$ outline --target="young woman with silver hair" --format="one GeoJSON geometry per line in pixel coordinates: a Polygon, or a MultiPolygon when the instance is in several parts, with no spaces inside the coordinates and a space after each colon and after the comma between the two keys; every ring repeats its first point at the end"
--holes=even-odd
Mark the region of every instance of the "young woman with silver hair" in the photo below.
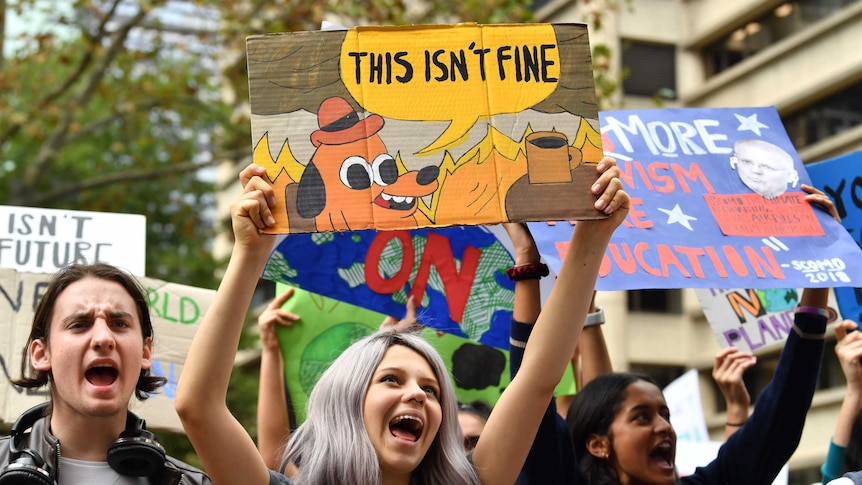
{"type": "Polygon", "coordinates": [[[227,386],[245,316],[256,284],[270,254],[275,237],[258,232],[276,223],[271,211],[275,205],[274,188],[262,178],[266,169],[252,164],[239,174],[244,190],[230,208],[236,244],[215,299],[194,338],[174,397],[177,411],[193,446],[215,484],[382,485],[483,485],[515,483],[548,402],[572,354],[589,307],[601,260],[613,232],[625,218],[631,201],[622,188],[616,163],[607,157],[597,165],[598,181],[590,188],[597,199],[594,207],[609,215],[608,219],[578,223],[553,290],[532,332],[519,373],[499,399],[470,458],[464,455],[454,390],[439,354],[417,335],[382,330],[352,345],[338,357],[317,383],[310,396],[306,421],[292,434],[285,458],[298,464],[298,473],[293,481],[267,467],[254,442],[226,407],[227,386]]]}
{"type": "MultiPolygon", "coordinates": [[[[380,472],[378,457],[381,453],[373,446],[375,439],[361,439],[368,435],[363,414],[366,387],[355,384],[372,382],[379,364],[391,346],[403,346],[417,353],[429,363],[439,387],[440,412],[437,435],[413,474],[417,484],[476,483],[471,465],[464,456],[461,432],[459,428],[454,390],[445,365],[436,350],[418,334],[398,333],[382,330],[354,343],[335,360],[320,378],[311,393],[307,405],[307,421],[298,428],[289,441],[283,468],[289,460],[299,464],[296,483],[376,483],[380,472]],[[350,457],[349,460],[332,460],[333,456],[350,457]],[[324,418],[332,416],[339,416],[334,423],[324,418]]],[[[398,432],[408,436],[413,432],[429,433],[428,425],[434,419],[425,419],[422,428],[410,428],[420,423],[405,423],[398,432]]]]}

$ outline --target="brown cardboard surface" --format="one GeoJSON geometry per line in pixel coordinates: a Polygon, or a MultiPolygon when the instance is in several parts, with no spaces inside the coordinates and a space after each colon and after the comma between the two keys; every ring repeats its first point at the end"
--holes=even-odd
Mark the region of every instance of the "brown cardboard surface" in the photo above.
{"type": "MultiPolygon", "coordinates": [[[[163,375],[168,378],[168,384],[143,403],[132,397],[131,409],[146,420],[148,428],[182,433],[182,426],[175,412],[173,400],[174,390],[192,339],[202,317],[211,304],[216,291],[171,283],[149,278],[138,278],[148,293],[154,329],[154,374],[163,375]]],[[[45,289],[52,275],[21,272],[11,269],[0,269],[0,361],[3,365],[4,381],[0,386],[0,420],[10,424],[26,409],[48,399],[47,387],[36,391],[19,389],[7,382],[9,377],[20,378],[22,352],[29,336],[35,306],[45,289]]]]}
{"type": "Polygon", "coordinates": [[[250,36],[247,43],[254,162],[265,167],[279,199],[276,209],[277,233],[416,228],[434,226],[493,224],[509,221],[584,220],[607,217],[593,208],[595,197],[588,190],[597,177],[596,166],[602,155],[587,29],[583,24],[533,24],[499,25],[455,24],[397,27],[361,27],[347,30],[303,32],[250,36]]]}

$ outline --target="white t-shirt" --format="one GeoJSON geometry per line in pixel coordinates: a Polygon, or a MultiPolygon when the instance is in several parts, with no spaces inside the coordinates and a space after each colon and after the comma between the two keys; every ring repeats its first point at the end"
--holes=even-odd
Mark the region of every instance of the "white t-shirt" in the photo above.
{"type": "Polygon", "coordinates": [[[81,484],[104,485],[147,485],[149,482],[146,477],[132,477],[121,475],[109,466],[107,462],[92,462],[60,457],[60,479],[57,485],[72,485],[81,484]]]}

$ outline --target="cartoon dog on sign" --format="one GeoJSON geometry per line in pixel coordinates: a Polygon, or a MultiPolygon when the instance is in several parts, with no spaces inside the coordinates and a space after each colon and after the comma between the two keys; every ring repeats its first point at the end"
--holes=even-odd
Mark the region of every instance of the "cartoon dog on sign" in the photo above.
{"type": "Polygon", "coordinates": [[[419,223],[416,219],[417,199],[433,193],[438,187],[437,177],[440,169],[436,166],[427,166],[418,171],[400,172],[396,159],[390,154],[378,133],[384,125],[384,119],[380,115],[370,114],[362,120],[344,97],[331,97],[322,102],[317,115],[319,128],[309,137],[316,150],[304,170],[296,190],[296,210],[303,219],[314,219],[316,231],[338,231],[380,228],[417,227],[419,223]]]}

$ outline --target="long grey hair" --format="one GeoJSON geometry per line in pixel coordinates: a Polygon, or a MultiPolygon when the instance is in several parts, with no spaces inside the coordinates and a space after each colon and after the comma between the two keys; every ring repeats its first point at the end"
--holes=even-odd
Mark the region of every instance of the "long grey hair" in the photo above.
{"type": "Polygon", "coordinates": [[[298,485],[375,485],[381,482],[380,465],[364,424],[363,413],[364,400],[373,374],[388,348],[394,345],[403,345],[422,355],[429,363],[440,386],[439,400],[442,413],[440,428],[424,458],[411,475],[411,485],[478,485],[479,481],[474,469],[464,454],[461,435],[457,418],[457,403],[453,385],[441,357],[433,347],[417,334],[381,330],[356,342],[340,355],[322,375],[310,394],[307,405],[307,419],[291,436],[284,457],[284,464],[292,461],[298,464],[299,472],[294,481],[298,485]]]}

